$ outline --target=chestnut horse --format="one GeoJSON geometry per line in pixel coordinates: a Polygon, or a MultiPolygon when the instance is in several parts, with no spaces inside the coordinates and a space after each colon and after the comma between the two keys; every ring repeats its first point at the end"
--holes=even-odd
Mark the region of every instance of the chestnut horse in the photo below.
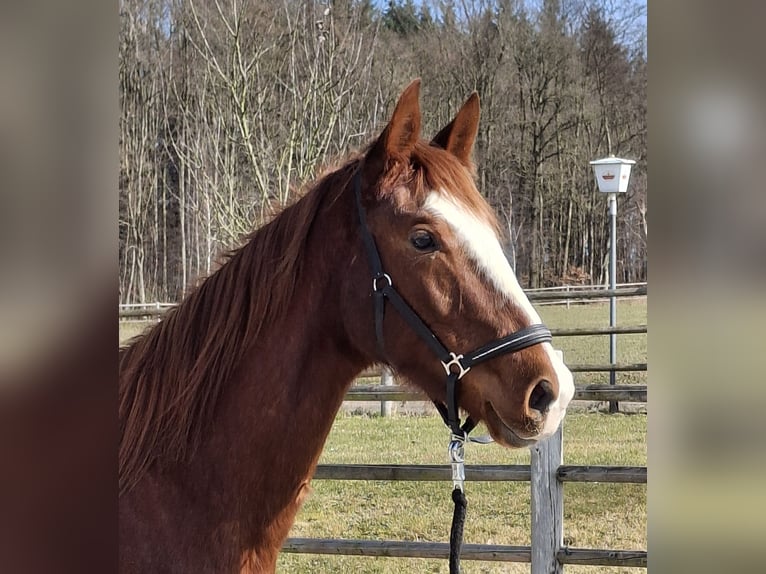
{"type": "MultiPolygon", "coordinates": [[[[381,324],[385,345],[378,345],[372,299],[374,287],[358,214],[363,210],[383,266],[403,298],[447,348],[472,350],[509,333],[542,322],[520,288],[499,244],[497,221],[474,184],[471,154],[478,127],[479,101],[474,92],[451,122],[429,142],[420,139],[419,79],[403,91],[387,126],[366,151],[311,186],[306,194],[266,225],[149,332],[120,352],[120,571],[124,573],[209,573],[274,572],[279,552],[303,500],[323,446],[349,386],[358,374],[375,363],[386,363],[436,401],[445,403],[444,367],[399,313],[388,312],[381,324]]],[[[572,375],[546,342],[477,365],[461,380],[456,396],[460,407],[476,420],[484,421],[495,441],[510,447],[527,446],[555,432],[574,393],[572,375]]]]}

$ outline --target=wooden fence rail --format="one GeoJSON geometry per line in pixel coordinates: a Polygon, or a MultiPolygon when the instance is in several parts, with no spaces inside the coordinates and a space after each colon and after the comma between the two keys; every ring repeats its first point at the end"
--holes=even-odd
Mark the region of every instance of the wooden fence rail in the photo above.
{"type": "MultiPolygon", "coordinates": [[[[376,464],[319,464],[313,478],[317,480],[366,480],[389,481],[452,481],[450,465],[398,465],[376,464]]],[[[587,482],[644,484],[648,481],[646,467],[625,466],[561,465],[556,469],[556,479],[562,482],[587,482]]],[[[465,465],[466,481],[473,482],[483,481],[490,482],[502,481],[515,482],[528,482],[531,478],[531,465],[465,465]]]]}
{"type": "MultiPolygon", "coordinates": [[[[427,481],[452,481],[451,469],[449,465],[389,465],[367,464],[319,464],[313,479],[348,480],[427,481]]],[[[499,481],[526,482],[530,480],[531,474],[529,465],[465,465],[466,481],[487,481],[492,482],[499,481]]]]}
{"type": "Polygon", "coordinates": [[[551,329],[552,335],[556,337],[583,336],[592,335],[623,334],[645,334],[648,332],[647,325],[643,325],[587,328],[551,329]]]}
{"type": "MultiPolygon", "coordinates": [[[[389,540],[374,540],[291,538],[286,541],[282,551],[297,553],[324,554],[390,557],[447,559],[449,555],[449,544],[445,543],[389,540]]],[[[478,560],[512,562],[530,562],[530,546],[515,546],[472,544],[463,544],[461,558],[467,560],[478,560]]]]}
{"type": "MultiPolygon", "coordinates": [[[[421,392],[412,388],[400,385],[354,385],[348,390],[345,400],[350,401],[370,402],[387,401],[428,401],[427,397],[421,392]]],[[[574,400],[601,401],[617,400],[631,402],[647,402],[647,385],[597,385],[576,386],[574,400]]]]}
{"type": "Polygon", "coordinates": [[[587,300],[605,299],[613,297],[635,297],[647,295],[647,287],[644,285],[636,287],[619,287],[615,289],[594,289],[575,292],[527,292],[527,298],[531,301],[548,301],[587,300]]]}
{"type": "Polygon", "coordinates": [[[647,568],[647,552],[643,551],[588,549],[564,547],[556,552],[557,559],[561,564],[634,567],[647,568]]]}
{"type": "MultiPolygon", "coordinates": [[[[614,364],[567,364],[567,368],[573,373],[582,372],[643,372],[648,370],[648,363],[618,363],[614,364]]],[[[379,366],[374,366],[362,372],[359,376],[360,379],[369,378],[380,378],[382,375],[382,368],[379,366]]],[[[617,387],[617,385],[610,385],[612,388],[617,387]]]]}
{"type": "MultiPolygon", "coordinates": [[[[293,553],[413,558],[447,559],[449,554],[449,547],[448,543],[422,542],[413,542],[393,540],[375,540],[290,538],[283,547],[283,551],[293,553]]],[[[643,551],[607,550],[564,547],[556,553],[556,558],[561,564],[630,567],[647,567],[647,552],[643,551]]],[[[467,560],[526,563],[531,563],[531,546],[463,544],[461,558],[467,560]]]]}
{"type": "MultiPolygon", "coordinates": [[[[619,287],[613,290],[602,288],[590,289],[578,291],[556,291],[528,292],[527,296],[530,301],[548,302],[553,301],[588,301],[606,299],[612,297],[634,297],[647,295],[647,289],[646,285],[630,287],[619,287]]],[[[148,318],[159,317],[176,305],[172,303],[158,303],[136,304],[124,304],[119,307],[119,318],[148,318]]]]}

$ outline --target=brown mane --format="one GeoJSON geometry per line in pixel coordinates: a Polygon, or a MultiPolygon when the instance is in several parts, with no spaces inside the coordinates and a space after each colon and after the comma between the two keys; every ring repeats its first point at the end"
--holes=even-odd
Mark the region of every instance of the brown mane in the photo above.
{"type": "Polygon", "coordinates": [[[121,350],[120,363],[119,409],[120,425],[119,474],[120,494],[127,492],[155,460],[185,460],[190,456],[214,410],[222,389],[238,364],[245,350],[282,315],[289,306],[302,265],[302,251],[324,198],[334,191],[336,196],[346,185],[356,163],[353,159],[337,171],[327,175],[296,202],[282,211],[270,222],[253,233],[245,245],[229,254],[225,263],[206,279],[152,329],[121,350]]]}

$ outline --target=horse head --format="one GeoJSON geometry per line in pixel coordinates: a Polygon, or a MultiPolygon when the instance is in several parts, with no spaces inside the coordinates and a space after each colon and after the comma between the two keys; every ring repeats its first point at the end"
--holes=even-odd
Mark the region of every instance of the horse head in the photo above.
{"type": "Polygon", "coordinates": [[[455,394],[458,405],[476,421],[484,421],[495,441],[514,448],[529,445],[555,432],[575,391],[571,374],[545,337],[528,346],[517,345],[510,354],[492,350],[492,342],[509,340],[509,334],[533,331],[542,321],[523,292],[501,246],[497,219],[475,185],[472,152],[478,130],[479,100],[477,93],[471,95],[451,122],[430,141],[420,139],[419,79],[405,88],[385,129],[362,155],[355,181],[360,218],[358,247],[344,281],[344,323],[356,347],[374,361],[386,363],[429,395],[435,402],[448,403],[450,399],[444,379],[452,372],[460,371],[455,394]],[[490,360],[478,361],[480,353],[470,355],[476,359],[468,370],[434,356],[440,345],[455,357],[481,349],[489,349],[490,360]],[[375,292],[393,288],[418,319],[407,318],[408,313],[391,304],[393,299],[375,292]],[[434,344],[419,329],[429,331],[438,343],[434,344]],[[377,295],[390,301],[370,303],[377,295]]]}

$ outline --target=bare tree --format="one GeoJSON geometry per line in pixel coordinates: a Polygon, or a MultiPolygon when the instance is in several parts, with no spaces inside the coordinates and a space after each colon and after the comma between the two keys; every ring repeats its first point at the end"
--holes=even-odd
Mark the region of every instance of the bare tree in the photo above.
{"type": "Polygon", "coordinates": [[[435,133],[473,89],[481,95],[483,120],[476,147],[479,188],[503,218],[509,257],[529,286],[575,280],[597,281],[604,276],[607,234],[606,204],[596,195],[588,160],[611,152],[639,159],[620,216],[620,276],[628,281],[646,277],[646,63],[641,22],[645,8],[638,0],[547,0],[535,5],[519,0],[392,0],[383,6],[367,0],[283,0],[279,3],[234,0],[120,0],[120,283],[122,301],[173,300],[215,266],[216,254],[231,247],[295,196],[296,185],[314,178],[321,167],[349,149],[363,145],[378,131],[402,85],[415,76],[423,77],[424,129],[435,133]]]}

